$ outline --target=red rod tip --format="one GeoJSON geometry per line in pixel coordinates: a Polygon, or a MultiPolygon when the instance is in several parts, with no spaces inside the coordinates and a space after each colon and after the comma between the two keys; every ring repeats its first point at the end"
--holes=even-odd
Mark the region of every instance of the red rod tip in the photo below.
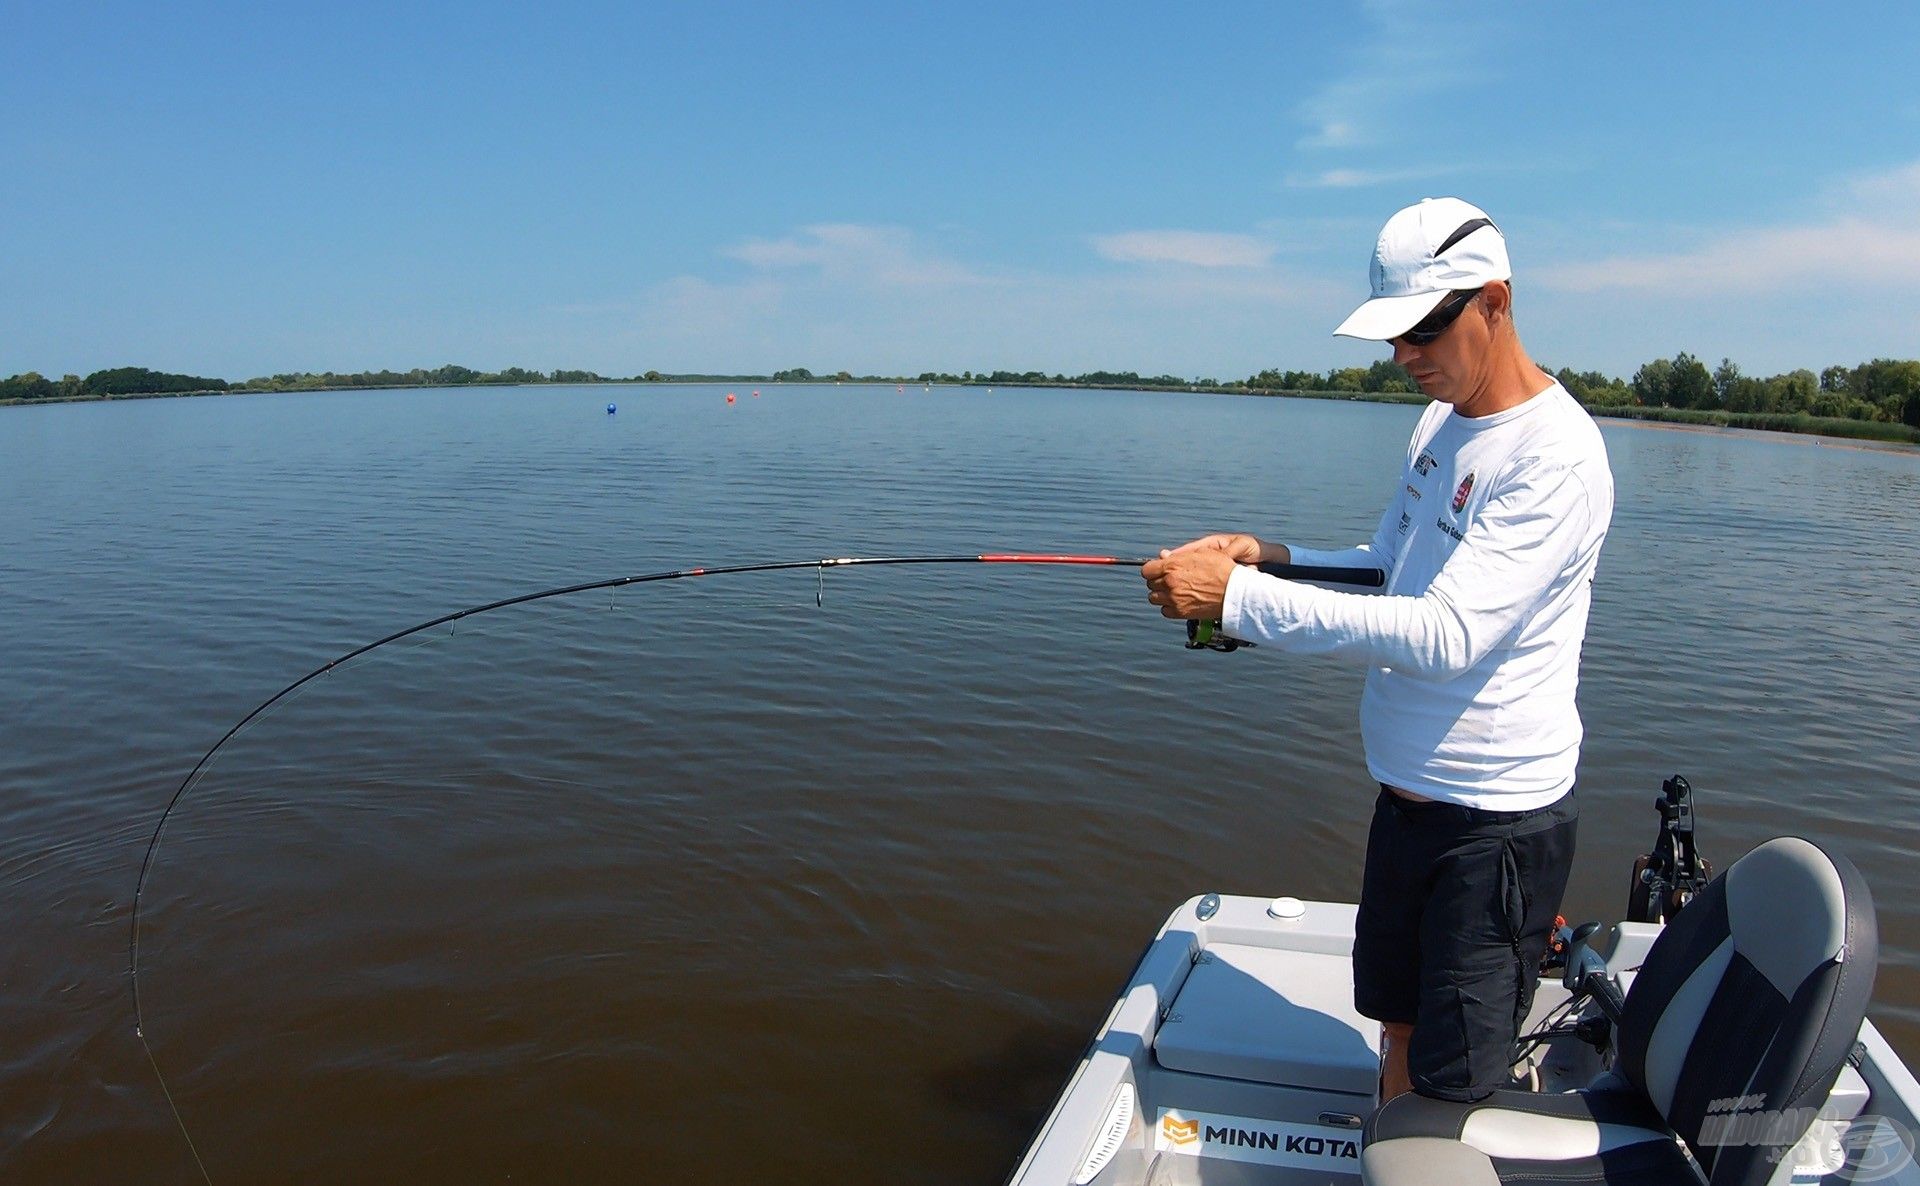
{"type": "Polygon", "coordinates": [[[999,563],[1062,564],[1111,565],[1125,563],[1119,558],[1108,556],[1053,554],[988,554],[978,557],[982,562],[999,563]]]}

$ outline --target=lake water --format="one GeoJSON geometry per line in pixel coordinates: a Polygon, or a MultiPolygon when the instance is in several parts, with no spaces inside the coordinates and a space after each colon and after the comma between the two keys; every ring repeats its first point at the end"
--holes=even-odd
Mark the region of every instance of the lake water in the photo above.
{"type": "MultiPolygon", "coordinates": [[[[1200,891],[1354,898],[1371,795],[1356,734],[1360,670],[1273,652],[1187,653],[1130,570],[953,567],[715,577],[586,594],[445,626],[330,673],[237,738],[169,824],[143,904],[142,989],[152,1050],[214,1181],[978,1183],[1005,1176],[1149,936],[1175,904],[1200,891]]],[[[848,387],[737,388],[548,388],[250,396],[0,409],[0,902],[0,1178],[74,1183],[199,1181],[132,1027],[125,950],[134,880],[156,816],[199,755],[257,702],[326,659],[440,612],[550,586],[679,567],[834,556],[1032,550],[1144,554],[1214,528],[1338,546],[1367,536],[1394,481],[1415,407],[1147,393],[848,387]]],[[[1874,1014],[1909,1060],[1920,1053],[1920,664],[1920,455],[1759,436],[1603,425],[1619,491],[1585,658],[1581,839],[1568,916],[1617,918],[1662,777],[1683,771],[1698,790],[1702,849],[1721,866],[1767,836],[1791,831],[1839,845],[1869,874],[1884,944],[1874,1014]]]]}

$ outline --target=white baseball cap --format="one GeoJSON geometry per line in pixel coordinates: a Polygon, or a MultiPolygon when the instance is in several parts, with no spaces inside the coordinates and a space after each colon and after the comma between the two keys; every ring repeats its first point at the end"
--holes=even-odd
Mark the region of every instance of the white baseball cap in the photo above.
{"type": "Polygon", "coordinates": [[[1333,334],[1373,340],[1391,340],[1415,326],[1453,291],[1477,289],[1491,281],[1512,278],[1504,237],[1483,210],[1455,197],[1427,198],[1394,214],[1383,227],[1374,251],[1370,273],[1372,297],[1340,324],[1333,334]]]}

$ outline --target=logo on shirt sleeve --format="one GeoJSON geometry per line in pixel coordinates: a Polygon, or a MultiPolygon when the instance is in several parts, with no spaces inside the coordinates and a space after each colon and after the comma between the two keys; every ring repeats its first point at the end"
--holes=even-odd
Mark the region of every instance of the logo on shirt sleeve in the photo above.
{"type": "Polygon", "coordinates": [[[1434,457],[1429,453],[1423,451],[1417,459],[1414,467],[1417,475],[1424,476],[1432,470],[1437,463],[1434,457]]]}
{"type": "Polygon", "coordinates": [[[1455,491],[1451,504],[1451,509],[1454,514],[1459,514],[1467,501],[1472,491],[1475,478],[1474,473],[1469,472],[1455,491]]]}

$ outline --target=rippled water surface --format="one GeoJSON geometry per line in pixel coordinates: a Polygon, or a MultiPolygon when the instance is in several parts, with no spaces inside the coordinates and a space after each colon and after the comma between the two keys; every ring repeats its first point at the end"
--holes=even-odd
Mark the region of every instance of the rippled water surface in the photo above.
{"type": "MultiPolygon", "coordinates": [[[[1196,891],[1355,897],[1370,793],[1356,735],[1359,670],[1265,652],[1187,653],[1128,570],[960,567],[720,577],[582,594],[444,626],[332,671],[238,737],[173,817],[143,902],[141,985],[154,1055],[214,1180],[974,1182],[1004,1177],[1144,943],[1172,907],[1196,891]]],[[[325,659],[440,612],[554,585],[679,567],[827,556],[1046,549],[1142,554],[1217,527],[1337,546],[1365,537],[1389,493],[1417,408],[1118,392],[887,388],[740,389],[600,387],[257,396],[0,409],[0,902],[0,1177],[72,1183],[199,1180],[134,1032],[126,978],[129,907],[142,852],[159,811],[200,754],[254,704],[325,659]]],[[[1620,504],[1601,570],[1585,667],[1581,846],[1567,913],[1616,917],[1661,777],[1681,770],[1699,790],[1703,849],[1722,864],[1771,834],[1794,831],[1841,845],[1872,879],[1884,945],[1875,1016],[1909,1058],[1920,1053],[1920,740],[1916,740],[1920,454],[1607,424],[1620,504]]]]}

